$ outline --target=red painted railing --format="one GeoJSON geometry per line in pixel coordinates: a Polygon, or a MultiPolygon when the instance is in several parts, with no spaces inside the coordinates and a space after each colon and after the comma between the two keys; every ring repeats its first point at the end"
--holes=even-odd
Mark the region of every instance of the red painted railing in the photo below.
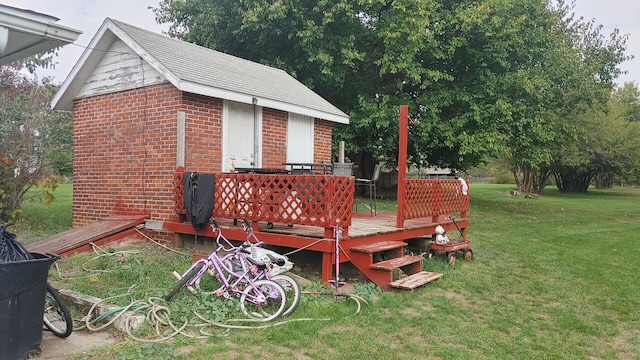
{"type": "Polygon", "coordinates": [[[435,218],[442,215],[448,215],[456,213],[462,213],[465,218],[469,209],[470,201],[468,189],[468,183],[465,190],[460,180],[450,179],[405,179],[404,208],[402,216],[404,220],[430,217],[435,218]]]}
{"type": "MultiPolygon", "coordinates": [[[[240,219],[245,218],[249,220],[293,224],[313,225],[328,228],[333,224],[339,223],[345,226],[350,226],[353,209],[354,177],[325,175],[253,174],[226,173],[215,175],[214,206],[213,216],[217,218],[240,219]]],[[[182,178],[183,171],[176,171],[174,175],[174,192],[175,210],[177,214],[186,214],[183,200],[184,192],[182,178]]]]}
{"type": "MultiPolygon", "coordinates": [[[[214,207],[213,216],[217,218],[240,219],[278,223],[310,225],[328,228],[333,224],[339,223],[346,227],[350,226],[353,212],[354,196],[354,177],[326,175],[252,174],[226,173],[215,175],[214,207]]],[[[402,223],[405,219],[432,218],[435,222],[439,216],[460,213],[464,219],[469,209],[470,201],[468,191],[465,195],[460,180],[450,179],[405,179],[404,209],[399,209],[398,218],[402,223]]],[[[175,213],[186,214],[183,200],[184,192],[182,178],[183,171],[174,172],[174,193],[175,213]]]]}

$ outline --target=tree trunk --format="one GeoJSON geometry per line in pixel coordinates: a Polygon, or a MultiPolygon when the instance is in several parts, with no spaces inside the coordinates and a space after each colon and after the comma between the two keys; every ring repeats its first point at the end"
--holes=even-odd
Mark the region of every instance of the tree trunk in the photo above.
{"type": "Polygon", "coordinates": [[[594,177],[594,182],[597,189],[606,189],[611,188],[613,187],[614,175],[610,173],[600,173],[594,177]]]}
{"type": "Polygon", "coordinates": [[[540,188],[540,184],[542,184],[542,191],[544,191],[544,186],[549,175],[536,169],[529,165],[525,165],[521,166],[518,166],[512,171],[514,178],[516,184],[519,192],[524,193],[535,193],[539,194],[540,188]]]}
{"type": "Polygon", "coordinates": [[[539,195],[544,195],[544,192],[547,181],[551,174],[550,170],[545,169],[541,169],[543,170],[539,170],[537,176],[536,174],[536,179],[534,187],[533,192],[539,195]]]}
{"type": "Polygon", "coordinates": [[[560,173],[553,173],[556,180],[556,185],[561,192],[566,193],[576,193],[587,192],[590,183],[593,175],[590,173],[585,173],[571,172],[568,171],[560,173]]]}
{"type": "Polygon", "coordinates": [[[516,185],[518,191],[521,192],[522,192],[522,186],[523,188],[522,182],[519,176],[518,171],[514,169],[512,172],[514,178],[514,182],[516,185]]]}

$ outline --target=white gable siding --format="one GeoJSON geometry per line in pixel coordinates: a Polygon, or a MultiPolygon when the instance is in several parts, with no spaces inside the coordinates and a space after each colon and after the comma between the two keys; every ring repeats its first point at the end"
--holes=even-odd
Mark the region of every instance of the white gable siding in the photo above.
{"type": "Polygon", "coordinates": [[[116,39],[105,53],[100,61],[79,91],[77,97],[79,98],[120,91],[161,83],[166,81],[163,76],[140,57],[121,40],[116,39]],[[144,72],[139,71],[142,64],[144,72]]]}

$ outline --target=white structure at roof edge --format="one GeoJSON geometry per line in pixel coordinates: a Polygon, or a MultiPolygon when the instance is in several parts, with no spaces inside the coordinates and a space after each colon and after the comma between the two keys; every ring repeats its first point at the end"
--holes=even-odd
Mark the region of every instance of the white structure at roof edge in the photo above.
{"type": "Polygon", "coordinates": [[[57,24],[58,18],[48,15],[29,10],[21,9],[0,4],[0,65],[4,65],[72,43],[78,38],[82,31],[57,24]]]}

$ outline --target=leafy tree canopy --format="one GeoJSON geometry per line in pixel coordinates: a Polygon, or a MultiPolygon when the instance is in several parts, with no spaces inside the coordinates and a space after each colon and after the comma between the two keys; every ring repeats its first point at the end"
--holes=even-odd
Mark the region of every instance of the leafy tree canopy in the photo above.
{"type": "Polygon", "coordinates": [[[534,170],[552,161],[558,138],[575,136],[569,114],[590,107],[603,88],[611,87],[619,71],[617,65],[624,60],[624,37],[616,33],[606,40],[594,24],[571,17],[570,6],[561,1],[551,4],[543,0],[337,0],[164,0],[154,9],[158,23],[171,23],[169,35],[194,43],[285,70],[351,116],[351,125],[335,128],[335,140],[345,140],[350,158],[368,169],[377,158],[394,163],[397,159],[398,105],[409,104],[410,112],[409,163],[466,169],[493,155],[506,154],[514,160],[514,168],[524,165],[534,170]]]}
{"type": "Polygon", "coordinates": [[[46,203],[54,200],[48,190],[56,187],[56,176],[62,172],[61,165],[67,170],[70,163],[72,126],[72,122],[70,114],[51,111],[49,104],[57,88],[47,81],[40,83],[31,76],[25,74],[25,63],[20,62],[0,67],[0,140],[0,212],[0,222],[7,222],[17,218],[28,189],[35,185],[41,186],[46,203]],[[62,162],[59,157],[65,158],[62,162]]]}

